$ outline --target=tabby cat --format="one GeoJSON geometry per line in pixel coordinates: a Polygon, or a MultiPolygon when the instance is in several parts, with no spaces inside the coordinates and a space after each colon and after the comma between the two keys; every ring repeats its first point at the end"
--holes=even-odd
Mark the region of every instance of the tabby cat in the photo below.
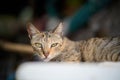
{"type": "Polygon", "coordinates": [[[27,30],[29,35],[30,41],[31,39],[31,44],[33,48],[35,54],[37,54],[41,60],[47,62],[51,61],[68,62],[95,62],[112,61],[120,61],[120,37],[102,38],[92,38],[88,40],[74,41],[72,41],[62,35],[63,33],[62,34],[63,26],[61,22],[53,31],[43,32],[40,31],[36,28],[30,22],[27,26],[27,30]]]}

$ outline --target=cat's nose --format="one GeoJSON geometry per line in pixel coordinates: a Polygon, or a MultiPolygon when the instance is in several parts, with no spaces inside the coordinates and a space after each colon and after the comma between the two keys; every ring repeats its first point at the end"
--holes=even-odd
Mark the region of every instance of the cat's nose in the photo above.
{"type": "Polygon", "coordinates": [[[44,56],[47,58],[49,54],[50,53],[44,53],[44,56]]]}

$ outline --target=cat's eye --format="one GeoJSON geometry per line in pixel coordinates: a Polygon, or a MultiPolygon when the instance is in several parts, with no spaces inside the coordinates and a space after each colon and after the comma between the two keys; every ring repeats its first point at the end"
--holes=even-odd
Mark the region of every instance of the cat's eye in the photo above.
{"type": "Polygon", "coordinates": [[[42,48],[42,44],[40,43],[35,43],[35,46],[39,48],[42,48]]]}
{"type": "Polygon", "coordinates": [[[53,47],[54,47],[58,45],[58,43],[54,43],[50,46],[53,47]]]}

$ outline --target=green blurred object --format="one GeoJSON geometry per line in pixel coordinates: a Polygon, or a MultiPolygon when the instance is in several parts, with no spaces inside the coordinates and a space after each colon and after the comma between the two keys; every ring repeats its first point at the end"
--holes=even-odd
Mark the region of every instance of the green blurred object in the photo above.
{"type": "Polygon", "coordinates": [[[76,14],[73,15],[70,25],[69,29],[69,33],[75,32],[79,29],[85,25],[85,24],[92,16],[93,15],[100,10],[109,4],[112,0],[88,0],[88,2],[87,2],[81,7],[80,8],[76,13],[76,14]]]}

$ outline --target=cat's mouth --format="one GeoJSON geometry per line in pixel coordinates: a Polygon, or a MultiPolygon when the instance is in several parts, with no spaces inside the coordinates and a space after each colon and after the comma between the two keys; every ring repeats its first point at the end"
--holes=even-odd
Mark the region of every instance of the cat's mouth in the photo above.
{"type": "Polygon", "coordinates": [[[48,61],[52,60],[47,57],[40,57],[40,55],[36,54],[35,53],[34,58],[35,60],[45,62],[50,62],[48,61]]]}
{"type": "Polygon", "coordinates": [[[40,60],[40,61],[44,62],[48,62],[52,59],[47,58],[43,58],[41,59],[40,60]]]}
{"type": "Polygon", "coordinates": [[[41,61],[45,62],[49,62],[51,59],[47,56],[48,57],[44,56],[45,57],[41,58],[41,61]]]}
{"type": "Polygon", "coordinates": [[[48,61],[52,60],[47,58],[42,61],[46,62],[50,62],[48,61]]]}

